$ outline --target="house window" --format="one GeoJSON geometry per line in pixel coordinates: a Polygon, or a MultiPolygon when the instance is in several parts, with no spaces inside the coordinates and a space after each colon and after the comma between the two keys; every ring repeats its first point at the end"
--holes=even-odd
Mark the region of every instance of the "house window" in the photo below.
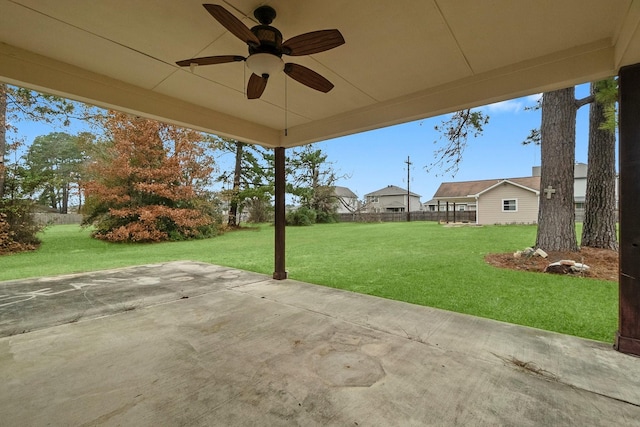
{"type": "Polygon", "coordinates": [[[379,202],[378,196],[368,196],[368,202],[371,203],[375,203],[379,202]]]}
{"type": "Polygon", "coordinates": [[[459,205],[458,208],[459,211],[465,211],[465,206],[467,205],[459,205]]]}
{"type": "Polygon", "coordinates": [[[503,203],[502,207],[502,211],[505,212],[513,212],[517,211],[517,199],[503,199],[502,202],[503,203]]]}

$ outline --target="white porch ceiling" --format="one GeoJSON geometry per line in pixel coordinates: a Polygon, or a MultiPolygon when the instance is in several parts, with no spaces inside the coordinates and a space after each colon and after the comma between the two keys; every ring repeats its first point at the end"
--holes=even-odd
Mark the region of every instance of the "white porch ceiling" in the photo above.
{"type": "Polygon", "coordinates": [[[347,42],[343,46],[307,57],[289,57],[288,61],[305,65],[329,79],[336,87],[325,95],[289,79],[285,89],[285,74],[272,77],[260,100],[247,100],[244,92],[249,73],[242,62],[197,67],[194,73],[175,65],[175,61],[192,57],[233,54],[246,56],[246,45],[224,29],[201,5],[202,0],[0,0],[0,80],[209,132],[267,146],[289,147],[395,124],[616,75],[619,67],[640,62],[640,0],[394,0],[307,0],[301,1],[209,0],[224,6],[249,27],[256,24],[252,10],[266,3],[279,13],[272,25],[282,31],[285,40],[299,34],[320,29],[339,28],[347,42]]]}

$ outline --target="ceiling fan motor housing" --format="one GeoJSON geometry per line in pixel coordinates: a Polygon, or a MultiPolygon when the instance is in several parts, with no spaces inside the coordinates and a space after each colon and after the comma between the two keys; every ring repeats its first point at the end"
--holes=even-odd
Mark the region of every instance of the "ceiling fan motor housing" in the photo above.
{"type": "Polygon", "coordinates": [[[251,28],[251,32],[260,40],[260,45],[258,46],[249,45],[249,54],[262,53],[269,53],[281,57],[283,53],[282,50],[282,35],[280,31],[274,27],[267,25],[259,25],[251,28]]]}

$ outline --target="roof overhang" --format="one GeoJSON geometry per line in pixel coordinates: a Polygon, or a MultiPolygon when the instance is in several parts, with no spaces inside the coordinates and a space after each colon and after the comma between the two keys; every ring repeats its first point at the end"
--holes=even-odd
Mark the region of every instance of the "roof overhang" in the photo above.
{"type": "Polygon", "coordinates": [[[537,196],[539,195],[539,191],[535,189],[516,183],[507,179],[505,179],[481,191],[474,195],[470,195],[469,197],[479,197],[484,194],[496,188],[501,185],[511,185],[516,187],[533,193],[537,196]]]}
{"type": "MultiPolygon", "coordinates": [[[[289,1],[279,0],[267,1],[279,13],[273,24],[286,38],[317,29],[339,28],[347,44],[312,56],[286,58],[315,70],[333,82],[336,87],[326,95],[279,76],[273,76],[260,100],[247,100],[244,92],[248,75],[243,62],[198,67],[193,73],[175,65],[175,61],[191,57],[228,54],[246,55],[246,45],[228,32],[204,10],[199,0],[155,0],[92,2],[72,0],[0,0],[0,77],[2,81],[270,147],[289,147],[433,116],[457,110],[596,80],[616,74],[620,67],[640,62],[640,2],[635,0],[492,1],[490,5],[476,0],[438,0],[386,2],[322,0],[289,1]]],[[[255,0],[228,0],[220,3],[249,27],[256,24],[251,12],[264,2],[255,0]]]]}
{"type": "Polygon", "coordinates": [[[467,200],[467,199],[471,200],[477,197],[479,195],[468,195],[466,196],[444,196],[436,197],[432,200],[437,201],[460,200],[467,200]]]}

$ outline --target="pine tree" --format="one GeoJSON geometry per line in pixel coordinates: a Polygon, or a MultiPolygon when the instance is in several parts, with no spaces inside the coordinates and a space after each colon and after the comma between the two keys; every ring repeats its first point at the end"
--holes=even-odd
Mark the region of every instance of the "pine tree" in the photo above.
{"type": "Polygon", "coordinates": [[[247,208],[249,213],[249,222],[269,222],[272,207],[271,199],[274,193],[273,170],[273,156],[266,150],[259,146],[247,144],[236,140],[216,137],[213,142],[214,148],[234,155],[234,167],[232,172],[228,170],[221,173],[216,180],[225,183],[226,188],[220,192],[221,198],[229,204],[227,225],[232,228],[240,226],[240,218],[243,211],[247,208]],[[227,187],[232,182],[232,188],[227,187]]]}
{"type": "Polygon", "coordinates": [[[547,251],[578,251],[575,228],[574,184],[575,138],[576,113],[578,107],[575,97],[575,91],[572,87],[544,93],[542,100],[542,117],[540,133],[541,141],[541,189],[536,246],[547,251]]]}
{"type": "Polygon", "coordinates": [[[616,215],[615,184],[616,180],[615,161],[615,110],[611,111],[617,97],[617,82],[612,78],[591,84],[591,93],[594,97],[594,101],[590,104],[588,163],[585,211],[581,241],[581,246],[617,250],[618,246],[616,230],[616,215]]]}
{"type": "Polygon", "coordinates": [[[315,214],[315,220],[310,222],[337,222],[336,211],[338,202],[335,196],[335,183],[339,178],[332,167],[332,163],[327,160],[327,155],[310,145],[306,145],[294,151],[289,160],[289,171],[290,177],[287,187],[287,192],[296,196],[302,208],[307,209],[315,214]]]}
{"type": "Polygon", "coordinates": [[[39,195],[40,202],[64,214],[68,213],[68,207],[70,195],[71,185],[77,183],[84,158],[79,141],[80,137],[61,132],[56,132],[37,137],[29,148],[25,157],[25,171],[27,176],[24,185],[27,192],[39,195]]]}

